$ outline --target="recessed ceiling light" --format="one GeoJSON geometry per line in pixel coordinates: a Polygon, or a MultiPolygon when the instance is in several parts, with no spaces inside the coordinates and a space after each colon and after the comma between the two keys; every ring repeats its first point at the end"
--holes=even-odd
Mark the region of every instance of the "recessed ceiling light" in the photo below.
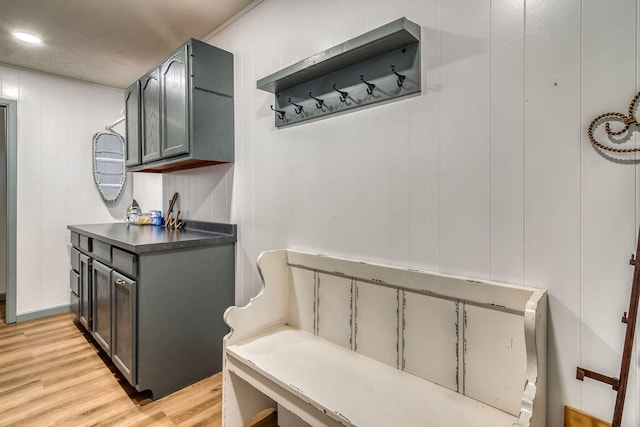
{"type": "Polygon", "coordinates": [[[42,43],[42,40],[38,37],[32,34],[24,32],[19,32],[17,31],[12,33],[13,36],[18,39],[25,42],[32,44],[38,44],[42,43]]]}

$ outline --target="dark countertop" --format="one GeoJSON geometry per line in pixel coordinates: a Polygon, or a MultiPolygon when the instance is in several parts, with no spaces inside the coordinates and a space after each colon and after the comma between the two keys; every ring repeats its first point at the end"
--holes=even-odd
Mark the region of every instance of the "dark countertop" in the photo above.
{"type": "Polygon", "coordinates": [[[144,225],[132,225],[125,223],[118,223],[75,225],[68,225],[67,229],[108,243],[138,254],[183,248],[212,245],[224,243],[237,242],[237,225],[231,224],[185,220],[186,227],[181,230],[174,230],[166,229],[160,226],[144,225]]]}

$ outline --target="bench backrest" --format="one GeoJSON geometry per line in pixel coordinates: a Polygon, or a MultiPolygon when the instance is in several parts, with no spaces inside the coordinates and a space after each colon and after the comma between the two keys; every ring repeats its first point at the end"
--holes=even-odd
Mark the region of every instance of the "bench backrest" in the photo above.
{"type": "Polygon", "coordinates": [[[525,386],[531,381],[533,393],[544,400],[546,335],[546,291],[474,280],[415,270],[375,264],[288,250],[285,257],[261,256],[259,267],[267,288],[271,279],[289,281],[284,299],[287,314],[286,323],[394,367],[400,369],[517,416],[525,406],[525,386]],[[286,262],[286,266],[268,265],[286,262]]]}

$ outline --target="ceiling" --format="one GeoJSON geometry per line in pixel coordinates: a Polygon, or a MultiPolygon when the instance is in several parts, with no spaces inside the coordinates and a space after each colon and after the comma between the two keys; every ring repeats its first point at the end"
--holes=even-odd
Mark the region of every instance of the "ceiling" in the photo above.
{"type": "Polygon", "coordinates": [[[235,15],[250,5],[259,3],[253,0],[27,0],[0,0],[0,63],[7,64],[118,88],[126,88],[139,77],[154,66],[190,37],[202,39],[235,15]],[[42,45],[30,45],[12,38],[11,31],[25,31],[40,36],[43,40],[42,45]]]}

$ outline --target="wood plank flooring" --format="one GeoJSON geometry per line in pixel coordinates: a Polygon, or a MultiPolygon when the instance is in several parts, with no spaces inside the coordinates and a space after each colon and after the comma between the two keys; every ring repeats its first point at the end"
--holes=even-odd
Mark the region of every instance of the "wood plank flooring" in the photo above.
{"type": "Polygon", "coordinates": [[[564,427],[611,427],[611,424],[607,422],[594,417],[590,415],[573,408],[565,406],[564,417],[564,427]]]}
{"type": "Polygon", "coordinates": [[[91,337],[73,322],[73,314],[67,313],[10,325],[5,324],[5,302],[1,301],[0,309],[0,426],[221,426],[221,374],[217,374],[159,400],[151,401],[149,394],[138,392],[127,383],[104,353],[98,350],[91,337]]]}

